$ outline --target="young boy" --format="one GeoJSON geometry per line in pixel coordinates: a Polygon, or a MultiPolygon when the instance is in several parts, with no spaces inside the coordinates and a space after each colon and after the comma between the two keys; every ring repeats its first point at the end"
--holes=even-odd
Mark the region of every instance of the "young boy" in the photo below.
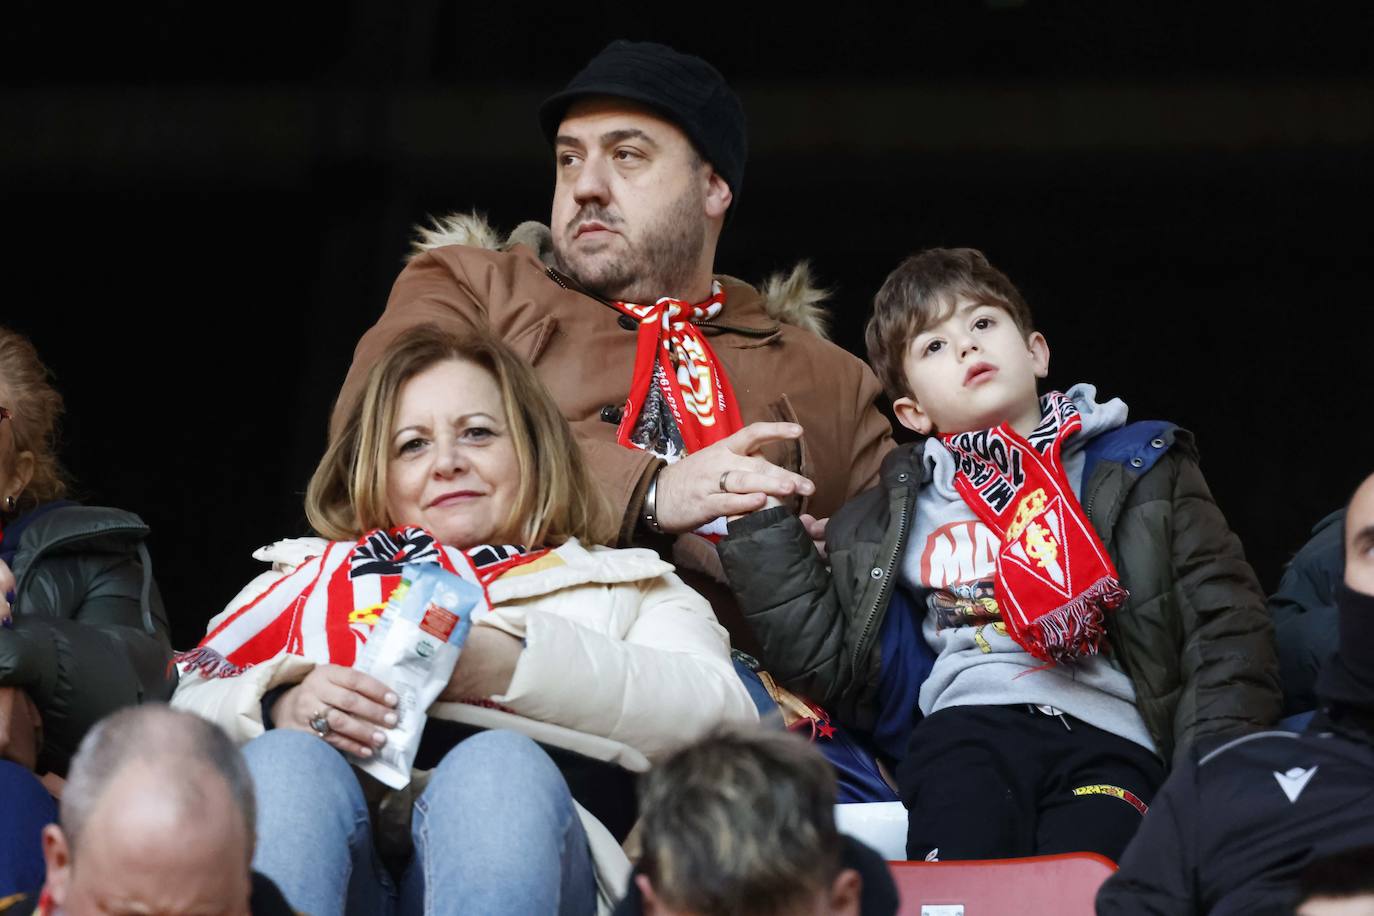
{"type": "Polygon", "coordinates": [[[1039,396],[1036,383],[1048,372],[1049,349],[1018,290],[975,249],[932,249],[908,258],[885,280],[866,331],[870,358],[902,424],[928,438],[892,452],[882,467],[880,486],[847,503],[828,523],[828,571],[798,521],[780,506],[734,520],[718,548],[732,585],[764,649],[764,663],[783,684],[824,704],[840,722],[870,736],[881,757],[896,768],[896,785],[909,811],[908,856],[918,859],[966,859],[1093,851],[1116,859],[1136,829],[1171,760],[1202,739],[1271,724],[1279,715],[1280,695],[1271,627],[1257,583],[1201,476],[1191,435],[1167,422],[1126,423],[1127,407],[1119,398],[1098,404],[1091,384],[1039,396]]]}

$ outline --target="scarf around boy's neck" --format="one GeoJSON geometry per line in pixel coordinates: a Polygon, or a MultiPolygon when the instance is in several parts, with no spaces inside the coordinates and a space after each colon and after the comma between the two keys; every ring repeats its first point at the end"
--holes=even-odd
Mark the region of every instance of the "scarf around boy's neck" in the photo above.
{"type": "Polygon", "coordinates": [[[1005,424],[989,429],[939,436],[956,461],[954,485],[973,513],[998,536],[1002,544],[996,560],[995,593],[1008,634],[1033,657],[1052,663],[1095,655],[1104,647],[1105,612],[1118,608],[1128,597],[1111,560],[1091,526],[1067,478],[1061,460],[1062,442],[1083,425],[1078,407],[1062,392],[1050,392],[1041,398],[1042,421],[1026,438],[1005,424]]]}

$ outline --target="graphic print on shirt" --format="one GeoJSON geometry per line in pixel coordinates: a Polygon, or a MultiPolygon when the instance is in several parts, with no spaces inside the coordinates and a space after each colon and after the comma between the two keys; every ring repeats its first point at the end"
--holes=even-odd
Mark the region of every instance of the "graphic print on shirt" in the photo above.
{"type": "Polygon", "coordinates": [[[929,535],[921,555],[920,566],[921,583],[931,589],[927,599],[927,609],[933,616],[938,632],[948,628],[976,627],[974,640],[984,653],[991,653],[991,647],[983,635],[984,627],[991,626],[998,635],[1006,636],[1006,630],[994,592],[996,557],[1000,546],[996,535],[977,519],[945,524],[929,535]]]}

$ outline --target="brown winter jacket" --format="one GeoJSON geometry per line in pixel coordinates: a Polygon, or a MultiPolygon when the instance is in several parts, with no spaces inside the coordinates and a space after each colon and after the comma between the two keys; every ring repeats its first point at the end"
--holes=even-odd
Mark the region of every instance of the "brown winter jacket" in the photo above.
{"type": "MultiPolygon", "coordinates": [[[[547,228],[524,223],[503,246],[489,228],[472,217],[450,217],[422,235],[415,254],[396,281],[383,316],[362,338],[334,408],[330,435],[337,435],[346,414],[389,342],[407,329],[428,322],[458,330],[473,325],[489,327],[532,364],[572,426],[620,521],[620,543],[631,542],[650,473],[660,462],[650,454],[618,445],[615,436],[636,359],[636,326],[607,303],[581,290],[542,260],[550,255],[547,228]]],[[[702,325],[736,393],[743,421],[792,421],[804,426],[803,439],[763,449],[764,458],[813,480],[817,491],[791,508],[826,518],[850,497],[876,484],[881,459],[892,447],[889,424],[874,405],[881,386],[864,363],[824,338],[820,294],[810,288],[803,268],[785,280],[771,280],[763,292],[725,275],[726,306],[717,320],[702,325]]],[[[708,542],[686,535],[661,551],[686,571],[700,571],[719,581],[719,565],[708,542]]],[[[687,577],[697,587],[712,591],[699,577],[687,577]]],[[[723,588],[711,598],[718,608],[723,588]]]]}

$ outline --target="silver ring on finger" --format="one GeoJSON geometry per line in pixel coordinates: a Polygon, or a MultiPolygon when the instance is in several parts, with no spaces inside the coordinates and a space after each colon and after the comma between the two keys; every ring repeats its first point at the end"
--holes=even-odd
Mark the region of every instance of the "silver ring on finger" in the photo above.
{"type": "Polygon", "coordinates": [[[320,709],[309,719],[308,724],[311,729],[322,739],[327,737],[333,730],[327,718],[329,707],[325,706],[320,709]]]}
{"type": "Polygon", "coordinates": [[[728,491],[726,484],[728,475],[731,470],[726,470],[721,475],[718,482],[718,490],[723,493],[728,491]]]}

